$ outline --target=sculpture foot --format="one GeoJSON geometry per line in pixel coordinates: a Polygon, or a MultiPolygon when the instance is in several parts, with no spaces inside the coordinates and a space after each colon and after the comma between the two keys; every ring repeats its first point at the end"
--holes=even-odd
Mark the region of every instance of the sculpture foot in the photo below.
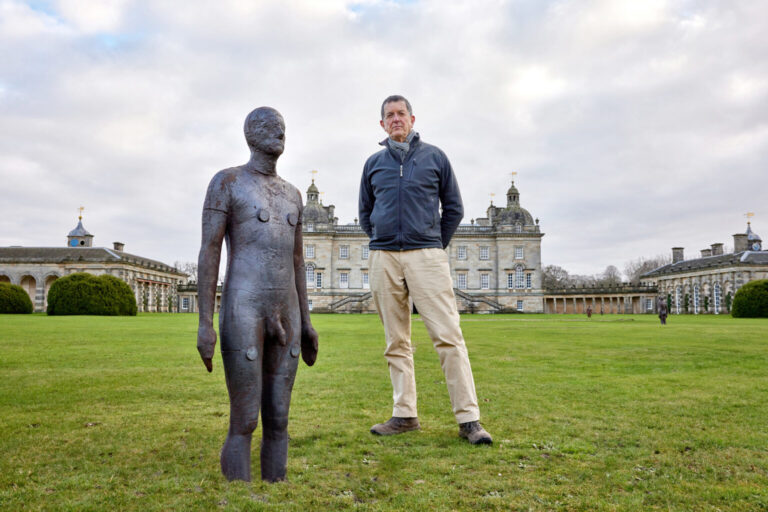
{"type": "Polygon", "coordinates": [[[273,483],[286,480],[286,475],[288,440],[288,435],[286,431],[284,434],[271,434],[270,439],[262,439],[261,452],[261,474],[262,480],[273,483]]]}
{"type": "Polygon", "coordinates": [[[222,473],[229,481],[236,480],[251,481],[250,462],[250,454],[251,436],[235,435],[229,435],[226,440],[221,453],[221,469],[222,473]]]}

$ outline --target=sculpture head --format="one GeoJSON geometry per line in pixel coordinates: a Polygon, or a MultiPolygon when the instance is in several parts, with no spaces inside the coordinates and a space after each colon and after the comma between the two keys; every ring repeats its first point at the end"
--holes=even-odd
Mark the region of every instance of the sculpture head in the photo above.
{"type": "Polygon", "coordinates": [[[247,143],[250,149],[276,157],[279,157],[284,152],[285,132],[285,123],[280,113],[276,110],[270,107],[259,107],[247,115],[244,125],[244,132],[247,143]]]}

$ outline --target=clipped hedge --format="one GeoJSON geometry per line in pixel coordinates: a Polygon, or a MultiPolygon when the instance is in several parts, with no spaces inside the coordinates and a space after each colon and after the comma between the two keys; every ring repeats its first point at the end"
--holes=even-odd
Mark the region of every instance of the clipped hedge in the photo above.
{"type": "Polygon", "coordinates": [[[747,318],[768,317],[768,279],[752,281],[742,286],[736,293],[734,297],[731,311],[734,318],[747,318]]]}
{"type": "Polygon", "coordinates": [[[136,316],[137,312],[137,305],[133,293],[127,284],[114,276],[106,275],[95,276],[87,273],[74,273],[57,280],[52,284],[48,294],[48,301],[47,314],[52,315],[103,315],[107,316],[124,315],[136,316]]]}
{"type": "Polygon", "coordinates": [[[33,305],[26,291],[20,286],[4,282],[0,282],[0,314],[28,314],[33,312],[33,305]]]}

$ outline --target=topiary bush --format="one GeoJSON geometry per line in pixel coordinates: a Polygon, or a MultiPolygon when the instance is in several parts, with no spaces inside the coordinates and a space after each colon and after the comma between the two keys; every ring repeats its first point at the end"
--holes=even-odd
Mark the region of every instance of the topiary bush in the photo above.
{"type": "Polygon", "coordinates": [[[745,318],[768,317],[768,279],[752,281],[742,286],[736,293],[733,299],[731,313],[734,318],[745,318]]]}
{"type": "Polygon", "coordinates": [[[129,286],[119,279],[109,275],[96,276],[86,273],[74,273],[57,280],[52,284],[48,294],[48,301],[47,314],[52,315],[105,315],[109,316],[122,315],[136,316],[137,312],[137,306],[135,298],[129,286]]]}
{"type": "Polygon", "coordinates": [[[33,305],[26,291],[20,286],[4,282],[0,282],[0,314],[28,314],[33,312],[33,305]]]}

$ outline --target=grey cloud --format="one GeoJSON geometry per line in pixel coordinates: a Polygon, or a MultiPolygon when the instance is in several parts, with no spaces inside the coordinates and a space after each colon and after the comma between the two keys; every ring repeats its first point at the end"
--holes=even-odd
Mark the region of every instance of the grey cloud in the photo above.
{"type": "Polygon", "coordinates": [[[622,268],[628,259],[668,252],[671,245],[686,245],[689,254],[744,228],[744,211],[756,211],[755,228],[768,225],[764,196],[768,150],[768,52],[766,34],[768,10],[759,3],[699,2],[658,2],[657,9],[633,14],[637,2],[475,2],[451,6],[439,1],[337,3],[227,2],[179,9],[162,2],[127,2],[118,19],[69,21],[61,11],[42,12],[5,0],[0,11],[1,43],[14,49],[0,58],[0,175],[6,195],[1,207],[0,245],[57,245],[74,225],[77,205],[86,204],[85,224],[101,246],[119,238],[132,251],[168,262],[195,259],[199,240],[199,211],[206,184],[215,171],[247,160],[241,129],[244,114],[257,105],[271,105],[281,110],[287,121],[287,147],[278,167],[281,174],[305,192],[313,168],[326,203],[335,203],[342,224],[356,217],[356,197],[362,163],[384,136],[377,119],[380,100],[394,91],[407,95],[414,104],[417,130],[448,153],[460,179],[468,219],[484,215],[492,191],[500,204],[514,170],[524,206],[543,223],[543,261],[582,274],[601,272],[610,263],[622,268]],[[115,26],[110,34],[81,29],[85,27],[115,26]]]}

